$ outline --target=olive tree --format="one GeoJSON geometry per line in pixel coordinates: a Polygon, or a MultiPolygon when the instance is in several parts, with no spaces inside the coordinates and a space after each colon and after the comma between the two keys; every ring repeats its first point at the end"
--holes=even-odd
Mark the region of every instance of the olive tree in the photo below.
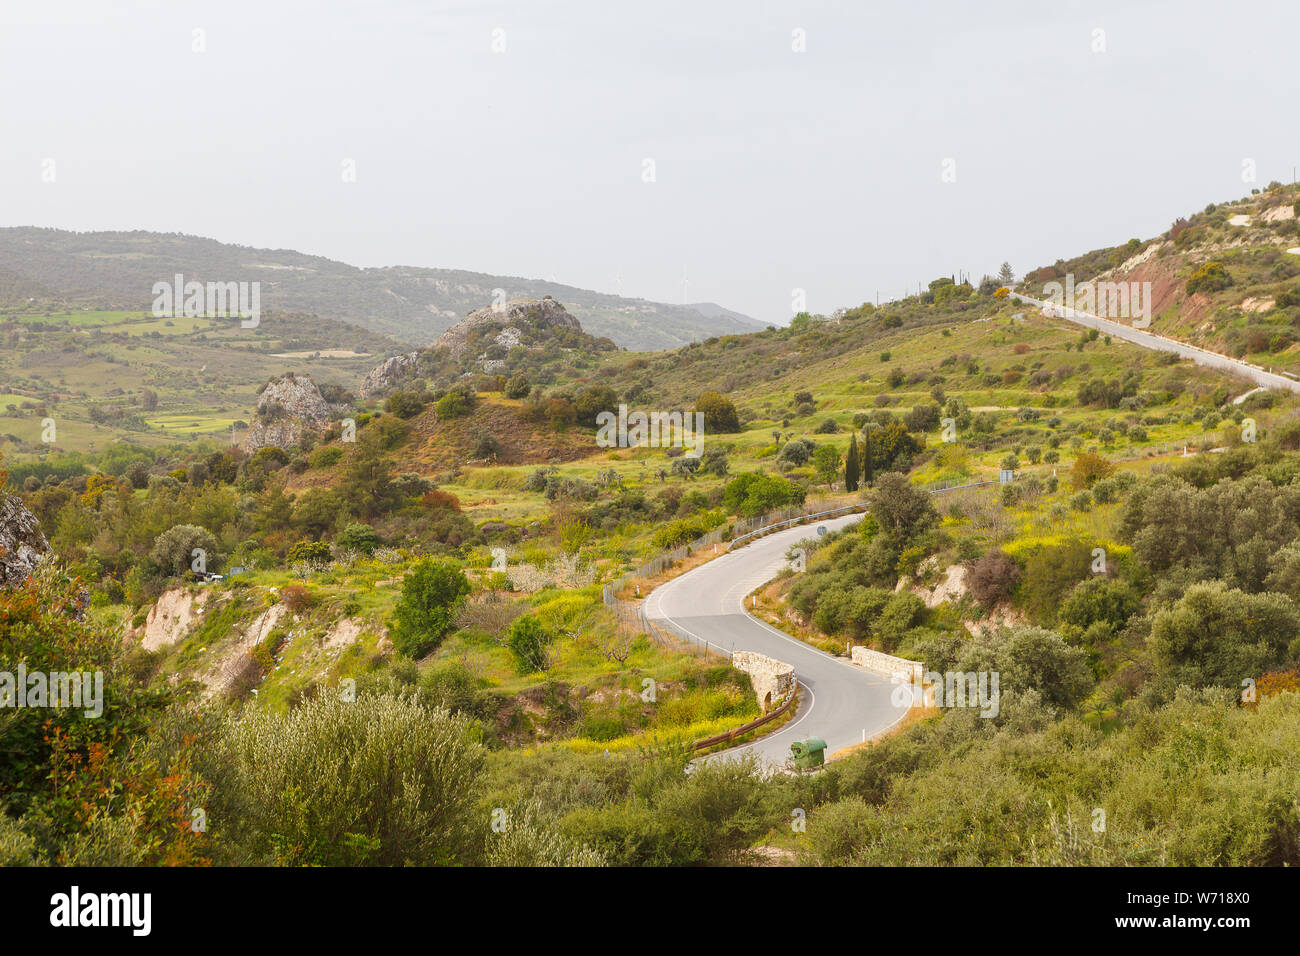
{"type": "Polygon", "coordinates": [[[218,541],[211,532],[200,526],[183,524],[174,526],[158,535],[149,556],[169,574],[179,575],[190,569],[211,571],[218,565],[218,541]]]}
{"type": "Polygon", "coordinates": [[[251,707],[229,726],[240,784],[246,799],[252,852],[267,863],[279,865],[446,865],[475,862],[485,828],[478,805],[485,754],[469,719],[426,707],[410,697],[363,694],[347,701],[340,692],[322,691],[285,715],[251,707]]]}

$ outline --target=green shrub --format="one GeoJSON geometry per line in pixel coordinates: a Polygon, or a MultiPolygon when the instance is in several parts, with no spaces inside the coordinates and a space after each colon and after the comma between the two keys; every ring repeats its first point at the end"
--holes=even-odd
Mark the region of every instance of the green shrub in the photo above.
{"type": "Polygon", "coordinates": [[[733,478],[725,487],[722,501],[723,507],[744,517],[751,518],[785,507],[803,504],[807,491],[796,483],[782,477],[754,472],[748,472],[733,478]]]}
{"type": "Polygon", "coordinates": [[[694,410],[703,414],[706,431],[710,433],[729,433],[741,431],[738,414],[733,403],[719,393],[711,391],[700,395],[696,402],[694,410]]]}
{"type": "Polygon", "coordinates": [[[725,524],[726,518],[721,509],[714,509],[689,518],[678,519],[661,526],[655,532],[653,542],[656,548],[667,550],[673,549],[703,536],[715,528],[725,524]]]}
{"type": "Polygon", "coordinates": [[[882,650],[888,653],[895,649],[905,633],[920,622],[926,610],[922,599],[909,591],[903,591],[892,596],[884,606],[875,625],[874,632],[882,650]]]}
{"type": "Polygon", "coordinates": [[[536,615],[526,613],[511,623],[506,634],[506,642],[522,674],[548,670],[550,663],[549,647],[553,639],[553,635],[536,615]]]}
{"type": "Polygon", "coordinates": [[[424,408],[428,401],[428,394],[422,391],[400,390],[392,393],[387,400],[386,405],[387,411],[400,418],[407,419],[419,414],[424,408]]]}
{"type": "Polygon", "coordinates": [[[1219,291],[1232,285],[1233,281],[1223,264],[1217,261],[1209,261],[1193,272],[1186,283],[1186,293],[1189,295],[1219,291]]]}
{"type": "Polygon", "coordinates": [[[344,454],[343,449],[335,445],[328,445],[317,449],[308,456],[308,462],[311,467],[318,469],[330,467],[342,459],[344,454]]]}
{"type": "Polygon", "coordinates": [[[287,559],[290,564],[302,562],[314,566],[328,564],[332,559],[332,551],[327,543],[319,541],[301,541],[291,546],[287,554],[287,559]]]}
{"type": "Polygon", "coordinates": [[[438,400],[435,407],[440,419],[453,419],[467,414],[470,410],[470,405],[464,394],[458,391],[448,393],[438,400]]]}
{"type": "Polygon", "coordinates": [[[150,558],[168,573],[179,575],[195,568],[195,563],[202,559],[202,569],[208,572],[214,572],[219,564],[218,543],[214,535],[202,527],[186,524],[173,526],[158,536],[150,553],[150,558]]]}
{"type": "Polygon", "coordinates": [[[470,585],[464,574],[457,565],[449,561],[426,558],[414,564],[403,580],[401,593],[389,625],[394,645],[401,653],[416,659],[423,657],[438,646],[453,626],[455,615],[470,591],[470,585]]]}
{"type": "Polygon", "coordinates": [[[381,539],[373,527],[364,523],[354,522],[348,524],[338,536],[336,540],[339,547],[346,550],[356,551],[370,556],[381,543],[381,539]]]}
{"type": "Polygon", "coordinates": [[[505,387],[505,393],[506,397],[516,400],[526,398],[531,390],[531,384],[526,374],[522,372],[518,372],[509,379],[505,387]]]}

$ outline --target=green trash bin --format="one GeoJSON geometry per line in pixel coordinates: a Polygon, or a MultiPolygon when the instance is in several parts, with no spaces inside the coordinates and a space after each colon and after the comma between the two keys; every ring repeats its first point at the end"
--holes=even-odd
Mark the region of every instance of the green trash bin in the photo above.
{"type": "Polygon", "coordinates": [[[803,741],[796,741],[791,744],[791,764],[798,769],[808,769],[824,765],[824,755],[827,744],[823,739],[813,737],[803,741]]]}

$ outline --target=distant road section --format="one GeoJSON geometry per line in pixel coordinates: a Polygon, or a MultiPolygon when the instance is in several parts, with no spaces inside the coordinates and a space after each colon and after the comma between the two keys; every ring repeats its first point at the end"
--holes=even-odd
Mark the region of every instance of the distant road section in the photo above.
{"type": "Polygon", "coordinates": [[[803,689],[799,712],[791,723],[750,745],[725,752],[721,757],[754,752],[765,765],[782,766],[789,755],[790,742],[818,736],[827,742],[827,757],[846,746],[859,743],[899,722],[907,711],[892,704],[893,685],[890,680],[823,652],[772,627],[744,611],[744,596],[778,575],[788,564],[785,553],[798,542],[816,536],[819,525],[836,531],[862,519],[861,513],[778,531],[714,559],[658,587],[646,598],[644,613],[671,630],[700,644],[706,642],[723,652],[754,651],[791,665],[803,689]]]}
{"type": "Polygon", "coordinates": [[[1054,317],[1063,318],[1083,326],[1096,329],[1112,336],[1146,348],[1174,353],[1199,365],[1239,375],[1263,387],[1284,389],[1300,393],[1300,382],[1245,362],[1191,345],[1085,312],[1012,292],[1010,297],[1050,310],[1049,314],[1054,317]]]}

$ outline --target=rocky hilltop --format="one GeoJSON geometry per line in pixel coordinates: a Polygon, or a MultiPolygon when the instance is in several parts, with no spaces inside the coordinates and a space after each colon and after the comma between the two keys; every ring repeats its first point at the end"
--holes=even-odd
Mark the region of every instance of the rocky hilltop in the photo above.
{"type": "MultiPolygon", "coordinates": [[[[507,364],[503,359],[511,349],[521,345],[528,347],[553,339],[559,333],[585,335],[581,323],[559,302],[549,296],[539,299],[514,300],[503,305],[476,309],[440,336],[429,349],[393,356],[368,373],[360,388],[361,395],[367,397],[382,394],[392,389],[420,368],[422,357],[444,350],[447,358],[457,363],[472,356],[475,368],[490,374],[505,371],[507,364]]],[[[614,345],[605,340],[607,348],[614,345]]]]}
{"type": "Polygon", "coordinates": [[[267,384],[257,400],[255,420],[241,444],[245,451],[254,452],[263,447],[289,448],[297,444],[306,432],[322,430],[330,420],[331,409],[315,383],[308,377],[290,373],[267,384]]]}
{"type": "Polygon", "coordinates": [[[458,360],[464,356],[471,333],[485,325],[496,324],[505,326],[497,338],[497,344],[508,345],[500,341],[503,336],[514,339],[512,344],[519,344],[519,327],[531,327],[539,329],[569,329],[582,332],[582,325],[559,302],[548,296],[540,299],[510,301],[501,307],[487,307],[472,311],[461,321],[445,332],[435,341],[433,348],[447,348],[452,358],[458,360]],[[507,335],[514,328],[514,336],[507,335]]]}

